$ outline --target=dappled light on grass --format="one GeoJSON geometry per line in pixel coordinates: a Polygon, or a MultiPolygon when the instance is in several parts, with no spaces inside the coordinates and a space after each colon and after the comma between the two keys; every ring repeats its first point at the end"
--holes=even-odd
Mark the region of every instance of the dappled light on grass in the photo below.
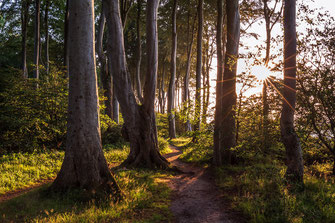
{"type": "MultiPolygon", "coordinates": [[[[116,179],[125,194],[125,200],[115,203],[110,199],[96,201],[95,199],[87,200],[79,194],[75,192],[68,193],[65,197],[57,194],[49,194],[47,191],[48,185],[25,194],[0,204],[0,213],[6,213],[0,217],[0,222],[23,222],[27,221],[38,222],[130,222],[138,221],[155,222],[169,221],[171,215],[168,208],[170,193],[170,189],[164,184],[156,179],[170,177],[169,173],[165,172],[152,171],[144,169],[132,170],[123,169],[115,172],[116,179]]],[[[113,157],[119,157],[118,155],[113,157]]]]}

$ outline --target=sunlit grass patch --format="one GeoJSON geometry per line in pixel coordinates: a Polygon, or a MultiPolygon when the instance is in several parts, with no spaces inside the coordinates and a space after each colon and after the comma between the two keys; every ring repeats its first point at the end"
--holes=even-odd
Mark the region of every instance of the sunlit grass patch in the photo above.
{"type": "Polygon", "coordinates": [[[50,151],[42,153],[35,153],[31,154],[27,153],[15,153],[4,155],[0,158],[0,196],[7,192],[16,190],[33,185],[42,180],[50,179],[56,176],[61,166],[64,156],[64,152],[54,151],[50,151]]]}
{"type": "Polygon", "coordinates": [[[335,186],[330,182],[325,182],[324,180],[311,175],[307,172],[305,175],[305,185],[304,190],[291,190],[296,187],[286,184],[284,175],[287,168],[282,163],[273,161],[270,159],[263,159],[264,162],[256,162],[259,160],[255,160],[247,165],[231,166],[226,166],[217,169],[217,184],[226,191],[226,196],[235,208],[243,213],[252,222],[331,222],[335,222],[335,186]]]}
{"type": "Polygon", "coordinates": [[[171,139],[171,144],[177,147],[181,147],[185,146],[191,142],[192,140],[192,138],[190,137],[177,137],[179,138],[171,139]]]}
{"type": "Polygon", "coordinates": [[[94,200],[82,202],[76,193],[67,194],[67,196],[51,195],[46,194],[46,186],[42,188],[28,193],[6,202],[0,204],[0,213],[4,213],[0,218],[2,222],[12,222],[10,221],[21,222],[25,221],[34,222],[169,222],[172,216],[168,208],[170,200],[170,190],[165,184],[161,183],[157,180],[161,177],[168,177],[168,173],[145,170],[121,170],[116,173],[115,176],[120,186],[123,190],[126,198],[118,203],[114,203],[108,199],[98,202],[94,200]]]}

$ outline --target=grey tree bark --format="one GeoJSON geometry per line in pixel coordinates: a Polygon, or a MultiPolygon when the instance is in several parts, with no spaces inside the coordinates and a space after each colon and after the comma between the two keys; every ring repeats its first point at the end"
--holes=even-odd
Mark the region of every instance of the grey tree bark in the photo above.
{"type": "Polygon", "coordinates": [[[60,171],[51,188],[56,191],[66,191],[73,188],[84,189],[91,193],[101,190],[108,193],[119,194],[120,190],[117,185],[113,176],[109,170],[102,149],[99,118],[99,111],[96,66],[95,60],[94,33],[94,4],[92,0],[71,0],[69,3],[69,8],[71,12],[69,19],[69,69],[70,73],[69,88],[69,103],[68,112],[67,141],[64,161],[60,171]]]}
{"type": "Polygon", "coordinates": [[[162,168],[168,168],[169,162],[158,152],[158,145],[156,123],[154,108],[157,77],[158,57],[157,17],[159,0],[151,0],[147,2],[146,26],[147,40],[147,69],[143,101],[141,105],[137,104],[135,95],[132,89],[130,76],[127,69],[123,36],[123,29],[120,16],[119,0],[104,0],[105,8],[105,13],[109,32],[108,51],[112,64],[112,74],[115,92],[120,105],[125,123],[125,132],[130,142],[130,152],[127,158],[122,165],[125,166],[137,167],[139,166],[153,168],[157,167],[162,168]]]}
{"type": "Polygon", "coordinates": [[[198,25],[197,46],[197,53],[196,74],[196,89],[195,100],[196,98],[195,107],[195,117],[196,119],[195,130],[200,130],[201,118],[201,81],[202,61],[202,51],[203,21],[203,0],[199,0],[198,3],[198,25]]]}
{"type": "Polygon", "coordinates": [[[22,37],[22,63],[21,61],[22,66],[23,76],[24,78],[28,78],[27,61],[26,63],[27,51],[27,28],[29,17],[29,11],[30,1],[28,0],[23,0],[21,4],[21,19],[22,37]]]}
{"type": "Polygon", "coordinates": [[[222,35],[223,29],[222,31],[223,23],[223,0],[217,0],[218,15],[217,18],[217,30],[216,34],[217,52],[217,69],[216,92],[216,101],[214,127],[214,147],[213,160],[213,164],[217,166],[222,165],[221,152],[220,136],[221,132],[222,112],[222,99],[223,93],[222,95],[223,65],[222,35]]]}
{"type": "Polygon", "coordinates": [[[175,84],[176,80],[176,62],[177,42],[177,32],[176,27],[177,7],[177,0],[173,0],[172,17],[172,42],[171,61],[171,65],[170,70],[171,74],[168,93],[168,112],[169,132],[169,136],[171,139],[176,138],[175,120],[175,116],[173,113],[176,89],[175,84]]]}
{"type": "Polygon", "coordinates": [[[49,13],[50,1],[48,0],[46,0],[45,5],[45,13],[44,17],[45,33],[45,66],[46,72],[48,75],[49,71],[49,22],[48,24],[49,13]]]}
{"type": "Polygon", "coordinates": [[[296,98],[296,49],[297,45],[296,38],[296,0],[285,0],[284,5],[284,74],[283,104],[280,123],[282,140],[286,150],[287,166],[286,177],[288,180],[303,183],[303,163],[302,152],[299,139],[294,129],[294,117],[296,98]]]}
{"type": "Polygon", "coordinates": [[[108,116],[112,119],[113,119],[113,108],[112,103],[113,99],[112,80],[108,63],[108,60],[104,52],[103,46],[103,42],[105,26],[106,21],[103,9],[103,3],[102,5],[102,9],[100,17],[98,34],[97,35],[97,45],[96,47],[99,61],[101,65],[100,69],[101,75],[102,84],[104,91],[104,95],[106,98],[105,103],[106,109],[105,111],[108,116]]]}
{"type": "Polygon", "coordinates": [[[137,96],[138,98],[142,103],[143,99],[142,95],[141,76],[141,62],[142,56],[141,37],[140,26],[141,18],[142,0],[138,0],[137,3],[137,22],[136,26],[137,30],[137,49],[136,74],[136,82],[137,96]]]}
{"type": "Polygon", "coordinates": [[[220,139],[221,158],[223,163],[231,163],[231,156],[232,158],[231,149],[236,145],[236,141],[235,133],[236,129],[235,122],[235,116],[236,98],[237,100],[236,91],[236,76],[238,55],[240,32],[240,23],[239,4],[238,0],[228,0],[226,3],[227,25],[227,39],[225,57],[223,80],[222,89],[222,120],[221,127],[222,131],[220,139]]]}
{"type": "Polygon", "coordinates": [[[189,117],[189,99],[190,101],[189,93],[189,89],[190,73],[191,67],[192,51],[193,47],[195,26],[196,20],[196,16],[194,16],[194,19],[192,27],[192,32],[190,36],[190,10],[189,8],[188,17],[188,22],[187,41],[187,57],[186,72],[184,80],[183,100],[184,106],[186,107],[187,111],[187,119],[185,129],[187,131],[192,131],[192,128],[191,123],[189,117]]]}
{"type": "Polygon", "coordinates": [[[64,18],[64,66],[66,70],[66,74],[69,76],[69,41],[69,14],[70,16],[69,9],[69,0],[66,0],[66,10],[64,18]]]}
{"type": "Polygon", "coordinates": [[[40,47],[40,0],[35,0],[35,19],[34,30],[35,34],[34,39],[34,62],[35,68],[33,74],[33,78],[38,79],[39,79],[39,65],[40,47]]]}

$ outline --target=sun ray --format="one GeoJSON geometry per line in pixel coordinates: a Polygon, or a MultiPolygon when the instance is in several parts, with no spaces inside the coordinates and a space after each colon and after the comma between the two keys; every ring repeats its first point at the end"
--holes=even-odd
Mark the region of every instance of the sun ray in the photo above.
{"type": "Polygon", "coordinates": [[[277,88],[270,80],[269,82],[277,92],[289,106],[292,110],[295,110],[293,107],[282,94],[277,88]]]}

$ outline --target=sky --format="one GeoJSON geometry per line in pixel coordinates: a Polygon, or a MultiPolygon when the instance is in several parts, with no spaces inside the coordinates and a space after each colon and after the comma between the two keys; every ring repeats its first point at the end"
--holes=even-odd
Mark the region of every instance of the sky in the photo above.
{"type": "MultiPolygon", "coordinates": [[[[298,0],[297,5],[302,2],[309,5],[311,9],[324,8],[320,11],[328,11],[331,16],[335,17],[335,0],[298,0]]],[[[259,40],[254,39],[251,41],[248,39],[241,37],[241,41],[246,44],[250,47],[250,51],[255,50],[255,46],[259,44],[265,45],[266,36],[265,29],[265,23],[261,24],[256,24],[252,27],[251,27],[250,31],[258,33],[260,36],[259,40]]],[[[216,76],[216,68],[217,64],[216,58],[213,58],[212,67],[211,74],[210,72],[211,81],[210,86],[211,84],[211,100],[210,98],[211,103],[210,107],[214,107],[215,98],[216,76]]],[[[258,83],[256,87],[252,89],[245,93],[246,96],[249,96],[253,94],[260,94],[262,87],[262,85],[258,83]]],[[[239,59],[238,62],[238,68],[237,72],[240,73],[246,70],[246,61],[239,59]]],[[[276,24],[272,32],[272,36],[276,36],[277,34],[281,32],[280,24],[276,24]]],[[[271,75],[277,76],[278,78],[282,78],[282,72],[272,73],[271,75]]],[[[302,25],[299,27],[297,27],[297,30],[304,32],[304,26],[302,25]]],[[[241,86],[237,84],[237,92],[239,92],[241,86]]],[[[240,52],[246,53],[246,51],[240,48],[240,52]]],[[[264,55],[265,51],[261,53],[264,55]]],[[[272,49],[273,52],[276,49],[272,49]]]]}

